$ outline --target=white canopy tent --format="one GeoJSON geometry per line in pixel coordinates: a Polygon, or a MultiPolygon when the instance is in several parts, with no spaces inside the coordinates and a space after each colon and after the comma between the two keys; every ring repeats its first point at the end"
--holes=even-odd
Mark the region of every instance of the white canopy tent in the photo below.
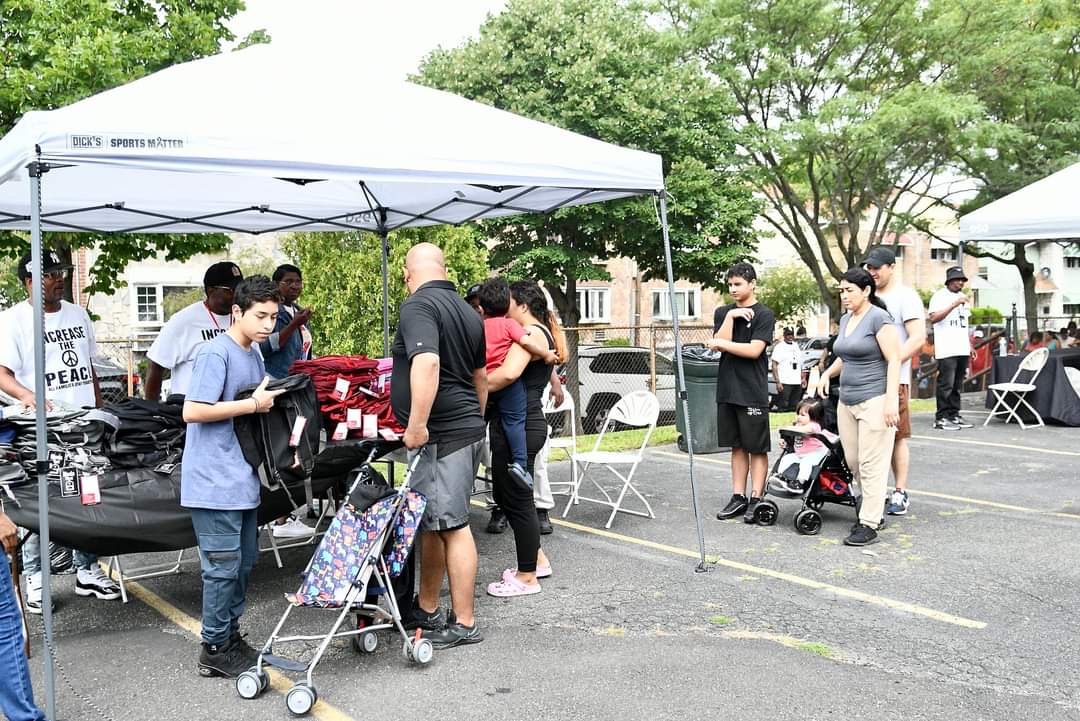
{"type": "MultiPolygon", "coordinates": [[[[270,46],[258,46],[173,67],[58,110],[28,113],[0,142],[0,229],[31,230],[34,277],[40,277],[41,232],[170,233],[370,230],[383,236],[384,304],[384,343],[388,338],[385,282],[388,232],[401,227],[463,222],[523,213],[547,213],[562,207],[649,194],[658,198],[672,308],[675,300],[661,158],[657,155],[621,148],[435,90],[403,82],[357,76],[364,66],[344,67],[317,56],[280,53],[270,46]]],[[[37,429],[42,548],[48,545],[45,412],[39,409],[37,429]]],[[[690,446],[690,482],[701,557],[699,568],[705,563],[702,523],[690,446]]],[[[691,442],[677,321],[674,317],[679,390],[689,446],[691,442]]],[[[44,366],[41,302],[35,307],[36,367],[44,366]]],[[[46,563],[43,604],[46,638],[51,641],[51,595],[46,563]]],[[[52,666],[46,663],[46,694],[50,719],[55,716],[52,666]]],[[[44,384],[39,372],[35,388],[38,408],[44,409],[44,384]]]]}
{"type": "Polygon", "coordinates": [[[1079,162],[967,214],[960,219],[960,242],[997,241],[1019,243],[1039,240],[1080,239],[1080,164],[1079,162]]]}

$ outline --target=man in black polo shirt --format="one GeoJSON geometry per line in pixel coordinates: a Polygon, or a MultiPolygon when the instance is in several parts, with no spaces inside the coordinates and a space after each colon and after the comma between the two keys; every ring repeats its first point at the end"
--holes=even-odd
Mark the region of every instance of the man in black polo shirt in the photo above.
{"type": "Polygon", "coordinates": [[[438,649],[482,641],[473,616],[477,553],[469,526],[469,500],[484,444],[485,424],[481,410],[487,403],[486,351],[483,324],[477,313],[460,297],[447,277],[442,251],[432,244],[422,243],[412,247],[406,257],[405,279],[411,296],[402,304],[394,343],[391,400],[395,416],[406,429],[404,440],[412,458],[423,448],[423,455],[412,477],[412,487],[428,498],[420,534],[420,588],[413,620],[438,649]],[[444,615],[437,605],[444,575],[448,578],[453,613],[444,615]]]}
{"type": "Polygon", "coordinates": [[[746,523],[755,523],[755,511],[764,491],[770,447],[767,346],[773,341],[775,321],[774,312],[756,300],[756,271],[749,263],[741,262],[731,267],[726,274],[728,289],[734,303],[716,309],[714,319],[714,338],[709,341],[710,347],[722,351],[717,388],[719,446],[731,446],[731,465],[733,494],[727,505],[717,515],[717,519],[730,519],[742,514],[746,523]],[[746,497],[747,474],[753,479],[750,499],[746,497]]]}

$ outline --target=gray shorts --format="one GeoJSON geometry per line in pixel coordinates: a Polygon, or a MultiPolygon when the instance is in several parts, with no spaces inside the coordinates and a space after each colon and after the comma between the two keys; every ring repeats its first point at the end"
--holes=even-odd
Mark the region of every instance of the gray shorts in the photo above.
{"type": "MultiPolygon", "coordinates": [[[[458,449],[446,456],[439,456],[437,443],[430,443],[424,447],[424,454],[416,466],[411,479],[411,487],[427,497],[427,506],[421,524],[422,530],[445,531],[467,526],[469,522],[471,494],[484,447],[484,439],[458,449]]],[[[409,451],[410,462],[420,450],[409,451]]]]}

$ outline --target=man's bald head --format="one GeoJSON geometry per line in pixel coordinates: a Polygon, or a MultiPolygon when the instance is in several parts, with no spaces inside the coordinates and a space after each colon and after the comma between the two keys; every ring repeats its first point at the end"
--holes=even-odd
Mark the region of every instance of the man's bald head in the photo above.
{"type": "Polygon", "coordinates": [[[405,265],[405,279],[410,293],[415,292],[421,285],[432,280],[447,280],[444,254],[440,248],[430,243],[420,243],[410,248],[406,256],[405,265]]]}

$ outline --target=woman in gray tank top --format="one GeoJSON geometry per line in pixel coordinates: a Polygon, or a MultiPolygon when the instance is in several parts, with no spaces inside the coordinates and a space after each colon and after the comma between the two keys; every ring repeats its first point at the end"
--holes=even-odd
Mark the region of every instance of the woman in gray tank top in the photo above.
{"type": "Polygon", "coordinates": [[[819,395],[827,398],[831,378],[839,374],[840,396],[837,412],[838,426],[846,461],[861,489],[862,497],[858,522],[844,541],[846,545],[861,546],[876,542],[886,500],[888,476],[895,432],[899,419],[899,395],[900,350],[899,333],[883,301],[877,298],[874,280],[863,268],[850,268],[843,277],[840,286],[841,301],[847,311],[841,318],[834,348],[837,359],[822,375],[818,390],[819,395]]]}

